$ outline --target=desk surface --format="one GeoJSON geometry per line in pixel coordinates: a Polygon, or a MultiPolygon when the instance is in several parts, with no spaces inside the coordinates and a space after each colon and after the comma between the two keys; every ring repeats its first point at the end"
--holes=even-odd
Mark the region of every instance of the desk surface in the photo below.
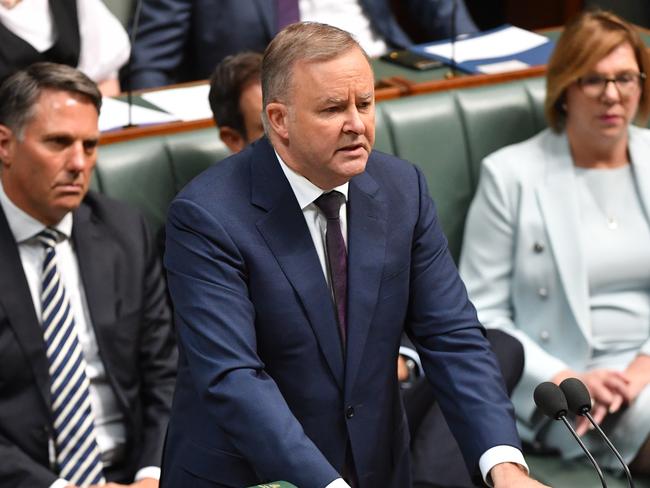
{"type": "MultiPolygon", "coordinates": [[[[379,59],[373,59],[372,64],[377,82],[376,87],[376,99],[379,101],[423,93],[491,84],[501,83],[518,79],[540,76],[545,74],[545,66],[538,66],[516,71],[496,74],[482,74],[470,75],[462,73],[452,74],[449,66],[422,71],[407,68],[379,59]]],[[[100,139],[100,144],[108,144],[137,138],[199,129],[214,126],[214,122],[209,118],[197,120],[172,122],[152,125],[131,127],[103,132],[100,139]]],[[[151,107],[137,92],[133,97],[134,103],[151,107]]],[[[549,31],[543,33],[554,40],[559,34],[559,29],[549,31]]],[[[122,95],[120,99],[125,100],[126,96],[122,95]]],[[[198,84],[207,84],[204,80],[198,84]]],[[[184,86],[191,86],[197,83],[192,83],[184,86]]]]}

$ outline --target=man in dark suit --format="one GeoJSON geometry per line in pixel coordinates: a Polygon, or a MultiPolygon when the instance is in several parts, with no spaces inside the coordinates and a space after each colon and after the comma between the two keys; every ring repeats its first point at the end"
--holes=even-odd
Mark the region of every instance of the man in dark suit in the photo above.
{"type": "Polygon", "coordinates": [[[405,330],[417,347],[424,369],[472,472],[492,479],[495,487],[540,487],[525,472],[511,407],[493,355],[448,252],[422,173],[409,163],[370,150],[374,141],[374,84],[370,64],[359,46],[347,32],[323,24],[306,23],[289,25],[269,44],[263,61],[262,78],[266,137],[203,173],[183,190],[170,206],[165,260],[180,342],[179,374],[163,461],[162,486],[240,487],[281,478],[303,488],[366,487],[404,488],[410,486],[408,429],[401,405],[396,369],[400,338],[405,330]]]}
{"type": "MultiPolygon", "coordinates": [[[[404,406],[412,439],[413,481],[416,486],[424,488],[435,487],[472,487],[476,486],[469,476],[459,448],[443,417],[434,395],[420,367],[419,357],[412,344],[405,337],[399,351],[398,371],[404,406]]],[[[222,140],[234,154],[239,152],[250,143],[263,135],[261,118],[262,106],[261,72],[262,54],[250,52],[245,52],[227,57],[218,64],[211,77],[209,101],[222,140]]],[[[487,330],[487,337],[496,355],[509,395],[521,376],[523,366],[523,348],[516,339],[498,330],[487,330]]]]}
{"type": "MultiPolygon", "coordinates": [[[[279,13],[288,1],[283,0],[143,0],[139,26],[132,49],[132,62],[130,72],[132,88],[145,88],[207,78],[220,60],[229,55],[248,50],[262,52],[286,21],[315,20],[360,30],[353,33],[362,37],[362,46],[382,46],[386,48],[403,48],[413,43],[398,23],[388,0],[343,0],[308,2],[309,12],[298,10],[298,0],[293,0],[294,5],[287,14],[279,13]]],[[[454,31],[458,34],[476,32],[476,28],[462,0],[400,0],[399,4],[404,17],[424,39],[432,40],[448,38],[454,31]],[[454,26],[452,20],[454,11],[456,13],[454,26]]]]}
{"type": "Polygon", "coordinates": [[[73,67],[41,62],[9,77],[0,88],[0,299],[0,488],[19,488],[88,486],[113,481],[143,488],[157,488],[162,446],[173,392],[176,352],[171,333],[171,321],[159,262],[142,218],[122,204],[88,191],[95,160],[99,135],[97,123],[102,98],[95,84],[73,67]]]}

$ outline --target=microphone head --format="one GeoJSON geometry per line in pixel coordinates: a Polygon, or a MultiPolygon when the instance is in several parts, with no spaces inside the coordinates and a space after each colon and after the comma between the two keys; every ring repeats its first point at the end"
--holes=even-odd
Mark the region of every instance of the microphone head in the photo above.
{"type": "Polygon", "coordinates": [[[564,394],[570,411],[579,415],[583,415],[591,410],[591,398],[587,388],[578,378],[568,378],[561,382],[559,386],[564,394]]]}
{"type": "Polygon", "coordinates": [[[534,391],[534,401],[538,408],[547,416],[556,420],[566,416],[568,410],[567,401],[563,392],[557,385],[551,382],[543,382],[536,387],[534,391]]]}

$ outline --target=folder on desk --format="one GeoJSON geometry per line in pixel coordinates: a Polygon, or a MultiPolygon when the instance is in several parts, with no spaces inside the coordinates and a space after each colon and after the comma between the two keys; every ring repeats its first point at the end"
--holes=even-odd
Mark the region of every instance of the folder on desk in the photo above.
{"type": "Polygon", "coordinates": [[[411,50],[419,54],[439,60],[455,68],[471,73],[495,73],[528,68],[533,66],[547,64],[554,47],[554,42],[545,36],[510,25],[506,25],[487,31],[481,32],[458,39],[453,43],[449,40],[435,42],[411,46],[411,50]]]}

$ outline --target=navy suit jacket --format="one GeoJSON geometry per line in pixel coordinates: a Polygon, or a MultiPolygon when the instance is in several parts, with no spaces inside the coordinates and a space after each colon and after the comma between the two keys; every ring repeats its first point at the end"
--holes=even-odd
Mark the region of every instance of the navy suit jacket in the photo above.
{"type": "Polygon", "coordinates": [[[348,211],[348,326],[347,351],[342,351],[331,295],[301,209],[266,137],[241,152],[214,166],[195,179],[174,200],[169,211],[165,260],[180,340],[179,373],[163,462],[163,486],[241,487],[281,478],[303,488],[322,488],[341,474],[348,442],[361,487],[405,488],[410,485],[408,432],[398,388],[396,362],[403,330],[414,342],[451,428],[461,443],[467,464],[476,471],[480,454],[497,444],[519,445],[511,408],[497,365],[449,253],[421,172],[407,162],[373,151],[365,172],[350,180],[348,211]]]}
{"type": "MultiPolygon", "coordinates": [[[[121,482],[132,482],[137,469],[147,466],[159,466],[174,385],[177,354],[171,331],[171,321],[160,264],[143,219],[122,204],[90,192],[74,213],[72,238],[100,355],[126,425],[127,441],[124,461],[111,469],[108,479],[121,482]]],[[[41,326],[36,315],[16,244],[1,207],[0,210],[0,378],[0,488],[29,488],[50,486],[58,477],[50,466],[48,443],[53,431],[50,404],[49,374],[41,326]]]]}
{"type": "MultiPolygon", "coordinates": [[[[228,55],[247,50],[262,52],[277,32],[276,23],[275,0],[143,0],[141,15],[132,54],[131,82],[134,89],[160,86],[184,81],[208,78],[220,60],[228,55]]],[[[405,14],[424,36],[432,40],[450,37],[453,0],[401,0],[405,14]]],[[[361,4],[373,27],[393,47],[407,47],[411,41],[398,24],[390,8],[390,0],[361,0],[361,4]]],[[[467,33],[477,31],[469,15],[463,1],[458,2],[456,32],[467,33]]]]}

